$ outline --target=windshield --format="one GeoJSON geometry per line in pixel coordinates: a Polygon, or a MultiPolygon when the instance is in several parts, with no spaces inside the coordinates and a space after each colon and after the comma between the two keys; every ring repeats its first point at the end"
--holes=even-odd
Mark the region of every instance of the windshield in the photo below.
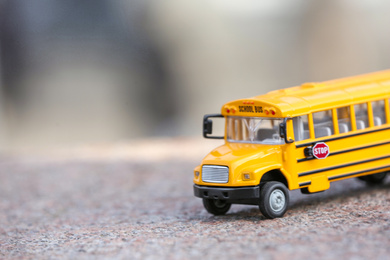
{"type": "Polygon", "coordinates": [[[279,126],[281,122],[282,124],[282,119],[245,117],[227,117],[227,140],[230,142],[260,143],[263,144],[284,144],[284,140],[280,137],[279,130],[279,126]]]}

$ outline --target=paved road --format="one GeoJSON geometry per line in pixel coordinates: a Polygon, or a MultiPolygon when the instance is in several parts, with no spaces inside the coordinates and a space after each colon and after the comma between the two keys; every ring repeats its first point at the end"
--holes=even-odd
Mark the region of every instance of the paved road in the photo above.
{"type": "Polygon", "coordinates": [[[390,259],[390,176],[384,186],[368,187],[354,179],[333,183],[328,191],[313,195],[303,195],[298,191],[293,191],[289,210],[283,219],[265,220],[255,206],[234,206],[226,216],[216,217],[209,215],[203,208],[201,201],[192,195],[192,170],[201,158],[162,156],[158,160],[150,159],[140,160],[116,154],[103,153],[98,156],[84,156],[72,156],[65,158],[46,156],[35,158],[30,156],[0,155],[0,258],[9,259],[65,258],[70,259],[196,259],[215,259],[244,257],[250,259],[390,259]]]}

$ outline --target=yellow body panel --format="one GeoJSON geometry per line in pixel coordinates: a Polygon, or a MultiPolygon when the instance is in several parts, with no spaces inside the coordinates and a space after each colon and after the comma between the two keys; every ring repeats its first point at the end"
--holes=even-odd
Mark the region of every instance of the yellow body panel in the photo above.
{"type": "MultiPolygon", "coordinates": [[[[258,185],[262,173],[275,169],[280,169],[282,166],[281,146],[268,146],[256,144],[230,143],[226,142],[226,144],[217,148],[207,155],[202,161],[202,165],[215,165],[226,166],[230,169],[234,169],[234,171],[230,174],[228,182],[223,184],[213,183],[213,186],[227,186],[231,187],[242,186],[251,186],[258,185]],[[240,175],[243,173],[251,174],[252,178],[251,180],[243,180],[240,175]]],[[[210,185],[210,183],[203,182],[201,179],[197,179],[194,183],[201,185],[210,185]]]]}
{"type": "MultiPolygon", "coordinates": [[[[310,137],[304,140],[276,145],[249,143],[236,143],[228,141],[225,133],[225,144],[210,152],[195,170],[194,184],[202,186],[233,187],[254,186],[259,185],[263,175],[271,171],[279,171],[284,177],[290,190],[301,188],[307,188],[309,192],[316,192],[328,189],[332,181],[390,170],[390,109],[389,105],[390,91],[390,70],[364,75],[318,83],[306,83],[301,86],[270,92],[264,95],[229,102],[222,107],[221,114],[225,117],[275,118],[284,119],[307,115],[309,128],[308,133],[310,137]],[[313,113],[331,109],[334,127],[331,135],[315,139],[315,130],[313,126],[313,113]],[[217,165],[229,167],[229,178],[227,183],[212,183],[202,181],[202,169],[203,165],[217,165]],[[324,159],[318,159],[305,153],[305,149],[309,150],[318,142],[324,142],[329,148],[329,155],[324,159]],[[350,130],[343,133],[339,126],[337,108],[348,107],[350,111],[350,130]],[[368,118],[364,129],[359,129],[354,106],[362,103],[367,104],[368,118]],[[373,113],[373,101],[381,101],[384,105],[384,117],[379,124],[373,113]]],[[[287,120],[287,140],[294,138],[293,120],[287,120]]]]}
{"type": "Polygon", "coordinates": [[[363,75],[318,83],[306,83],[300,86],[280,90],[272,91],[266,94],[257,96],[251,98],[238,100],[227,103],[222,108],[222,115],[250,116],[291,117],[323,110],[325,108],[335,108],[361,102],[379,99],[385,95],[390,96],[390,70],[363,75]],[[265,108],[275,108],[276,115],[265,115],[265,108]],[[230,113],[226,112],[228,108],[230,113]],[[232,109],[235,111],[233,115],[232,109]]]}

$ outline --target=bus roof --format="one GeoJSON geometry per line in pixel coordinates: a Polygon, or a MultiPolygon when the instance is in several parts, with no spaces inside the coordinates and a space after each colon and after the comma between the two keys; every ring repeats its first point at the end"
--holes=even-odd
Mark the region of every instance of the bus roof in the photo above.
{"type": "Polygon", "coordinates": [[[236,115],[241,116],[269,116],[278,117],[295,116],[328,109],[346,106],[351,104],[365,102],[390,96],[390,70],[386,70],[373,73],[351,77],[322,82],[306,83],[299,86],[269,92],[269,93],[246,99],[242,99],[230,102],[223,106],[222,111],[222,115],[233,115],[231,111],[236,115]],[[264,115],[263,110],[268,113],[264,115]],[[268,112],[273,110],[272,114],[268,112]]]}

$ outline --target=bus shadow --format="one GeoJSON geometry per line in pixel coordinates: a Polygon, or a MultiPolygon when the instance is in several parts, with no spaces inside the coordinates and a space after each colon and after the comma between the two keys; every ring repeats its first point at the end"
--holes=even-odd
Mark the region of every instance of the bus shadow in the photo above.
{"type": "MultiPolygon", "coordinates": [[[[312,211],[321,210],[321,206],[328,203],[335,202],[339,200],[341,204],[345,201],[355,197],[364,197],[376,191],[390,190],[390,182],[389,180],[383,184],[374,186],[366,185],[358,180],[348,179],[349,180],[340,181],[331,186],[329,190],[320,193],[312,194],[301,194],[299,190],[290,192],[290,201],[288,210],[285,216],[292,215],[296,215],[298,211],[302,214],[301,212],[303,209],[312,211]]],[[[212,223],[220,221],[246,221],[255,222],[267,220],[261,213],[258,206],[233,205],[230,214],[229,211],[226,215],[218,216],[211,216],[205,219],[201,219],[203,223],[212,223]]]]}
{"type": "Polygon", "coordinates": [[[357,180],[351,179],[340,181],[332,184],[329,190],[320,193],[314,194],[301,194],[299,190],[297,191],[293,191],[294,193],[290,201],[289,210],[299,209],[303,207],[314,206],[335,201],[340,200],[340,202],[347,200],[354,197],[361,197],[376,191],[388,190],[390,188],[390,184],[389,182],[379,185],[367,185],[364,183],[357,180]]]}

